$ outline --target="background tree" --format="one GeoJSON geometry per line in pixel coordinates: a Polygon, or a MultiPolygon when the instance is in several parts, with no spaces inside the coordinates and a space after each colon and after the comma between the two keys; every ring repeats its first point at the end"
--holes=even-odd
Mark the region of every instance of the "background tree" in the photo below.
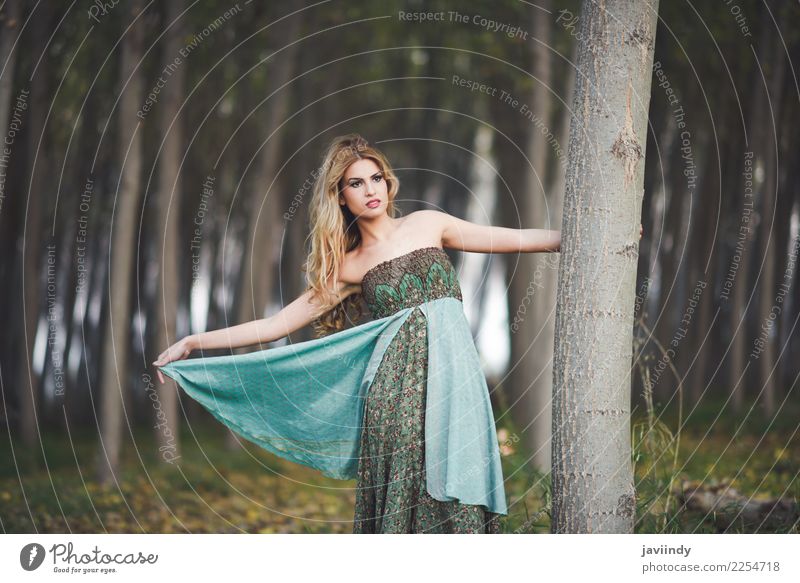
{"type": "MultiPolygon", "coordinates": [[[[158,176],[156,188],[157,208],[156,231],[158,240],[163,242],[161,254],[156,303],[156,337],[168,343],[175,340],[180,288],[179,283],[179,220],[183,205],[181,170],[184,143],[183,120],[181,109],[184,99],[185,63],[175,66],[185,42],[186,21],[188,17],[184,0],[174,0],[165,5],[164,26],[166,32],[162,49],[162,71],[168,72],[168,80],[160,94],[158,106],[158,126],[163,133],[158,155],[158,176]]],[[[157,422],[156,434],[160,447],[169,448],[174,457],[179,457],[179,423],[176,391],[173,382],[159,387],[158,393],[168,432],[158,428],[163,425],[157,422]]]]}
{"type": "Polygon", "coordinates": [[[109,307],[101,382],[102,393],[97,476],[100,483],[107,484],[116,479],[115,473],[119,465],[122,446],[124,404],[127,395],[128,367],[131,349],[130,334],[132,285],[136,253],[136,229],[141,206],[142,128],[137,114],[143,102],[143,74],[140,63],[143,51],[144,32],[148,23],[142,9],[140,0],[131,3],[122,44],[119,85],[120,97],[118,116],[119,130],[117,160],[119,171],[119,189],[114,193],[116,200],[111,239],[110,271],[108,285],[109,307]]]}

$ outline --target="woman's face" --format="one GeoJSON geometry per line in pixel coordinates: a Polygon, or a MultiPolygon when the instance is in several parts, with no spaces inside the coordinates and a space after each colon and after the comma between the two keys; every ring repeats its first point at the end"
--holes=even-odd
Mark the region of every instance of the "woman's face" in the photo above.
{"type": "Polygon", "coordinates": [[[361,159],[351,164],[344,173],[343,180],[343,185],[340,197],[340,204],[344,203],[355,217],[369,216],[378,216],[386,211],[388,203],[388,190],[386,181],[379,166],[372,159],[361,159]]]}

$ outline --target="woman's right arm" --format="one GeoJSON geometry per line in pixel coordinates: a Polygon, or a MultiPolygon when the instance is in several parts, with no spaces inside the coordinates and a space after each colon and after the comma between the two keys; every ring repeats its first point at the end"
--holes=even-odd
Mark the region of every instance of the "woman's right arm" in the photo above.
{"type": "MultiPolygon", "coordinates": [[[[312,299],[312,291],[308,290],[278,312],[272,316],[218,330],[199,333],[194,335],[194,349],[236,348],[258,344],[262,345],[283,338],[309,324],[324,313],[319,304],[312,299]]],[[[339,292],[341,301],[354,292],[346,284],[340,283],[339,292]]]]}
{"type": "MultiPolygon", "coordinates": [[[[217,330],[199,333],[187,336],[164,351],[153,364],[157,367],[163,366],[172,361],[186,358],[193,350],[200,349],[236,348],[258,344],[262,345],[280,339],[309,324],[324,313],[324,309],[312,297],[312,291],[308,290],[278,312],[272,316],[217,330]]],[[[361,290],[359,285],[339,282],[338,291],[340,301],[361,290]]],[[[160,370],[157,375],[164,382],[160,370]]]]}

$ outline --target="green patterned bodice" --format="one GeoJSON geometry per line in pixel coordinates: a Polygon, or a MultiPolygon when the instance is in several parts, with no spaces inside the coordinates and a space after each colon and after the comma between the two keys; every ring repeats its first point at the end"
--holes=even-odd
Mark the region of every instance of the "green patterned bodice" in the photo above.
{"type": "Polygon", "coordinates": [[[441,247],[424,247],[380,263],[367,271],[362,281],[362,295],[373,317],[377,319],[391,315],[400,310],[444,297],[452,297],[462,300],[461,290],[458,282],[457,273],[446,252],[441,247]]]}

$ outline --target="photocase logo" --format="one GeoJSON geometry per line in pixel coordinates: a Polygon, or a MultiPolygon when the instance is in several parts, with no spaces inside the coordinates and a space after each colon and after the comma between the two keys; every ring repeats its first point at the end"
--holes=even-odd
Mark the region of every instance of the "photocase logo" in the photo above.
{"type": "Polygon", "coordinates": [[[45,556],[45,550],[43,546],[37,543],[29,543],[23,547],[20,553],[20,563],[23,569],[27,571],[34,571],[43,563],[45,556]]]}

